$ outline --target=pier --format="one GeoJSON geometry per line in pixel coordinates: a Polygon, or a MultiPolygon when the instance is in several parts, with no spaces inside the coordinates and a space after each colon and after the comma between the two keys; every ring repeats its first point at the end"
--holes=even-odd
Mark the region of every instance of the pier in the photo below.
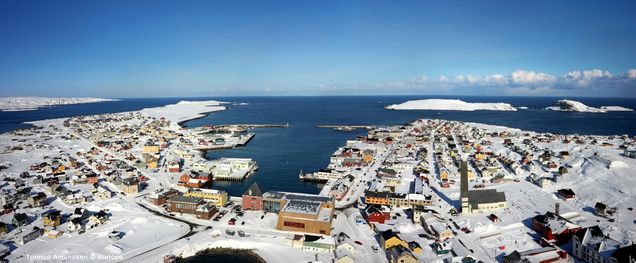
{"type": "Polygon", "coordinates": [[[357,129],[364,129],[369,130],[374,128],[376,126],[366,125],[319,125],[316,127],[321,128],[330,128],[334,130],[335,131],[353,131],[357,129]]]}
{"type": "Polygon", "coordinates": [[[240,124],[222,125],[223,126],[237,127],[250,128],[288,128],[289,126],[289,124],[287,123],[285,124],[240,124]]]}

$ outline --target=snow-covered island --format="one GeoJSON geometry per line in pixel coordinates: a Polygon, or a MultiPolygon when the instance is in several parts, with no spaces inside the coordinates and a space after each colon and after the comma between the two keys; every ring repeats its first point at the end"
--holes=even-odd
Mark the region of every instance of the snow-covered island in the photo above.
{"type": "Polygon", "coordinates": [[[116,99],[94,98],[90,97],[78,98],[61,98],[39,97],[0,97],[0,111],[25,111],[36,110],[43,107],[48,107],[60,105],[80,104],[113,101],[119,101],[116,99]]]}
{"type": "Polygon", "coordinates": [[[626,108],[621,106],[603,106],[598,108],[589,106],[577,101],[565,99],[561,99],[554,103],[554,105],[546,108],[548,110],[575,112],[601,113],[606,113],[610,111],[633,111],[633,109],[626,108]]]}
{"type": "Polygon", "coordinates": [[[465,102],[461,100],[453,99],[425,99],[421,100],[417,100],[407,101],[403,103],[390,105],[385,107],[386,109],[399,110],[445,110],[468,111],[483,110],[506,111],[514,111],[518,110],[510,104],[506,103],[475,103],[465,102]]]}

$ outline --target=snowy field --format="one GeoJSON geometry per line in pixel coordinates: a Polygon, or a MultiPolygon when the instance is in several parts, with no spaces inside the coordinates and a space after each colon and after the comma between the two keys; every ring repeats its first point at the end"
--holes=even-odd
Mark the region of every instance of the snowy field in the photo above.
{"type": "Polygon", "coordinates": [[[37,97],[0,97],[0,111],[23,111],[36,110],[43,107],[47,107],[61,105],[78,104],[91,103],[111,101],[116,101],[116,99],[90,98],[59,98],[37,97]]]}

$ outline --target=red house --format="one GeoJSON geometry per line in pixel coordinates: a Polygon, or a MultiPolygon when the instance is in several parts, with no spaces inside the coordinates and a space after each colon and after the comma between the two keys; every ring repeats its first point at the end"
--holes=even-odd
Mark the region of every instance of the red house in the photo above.
{"type": "Polygon", "coordinates": [[[550,243],[555,244],[553,243],[561,244],[565,242],[568,242],[570,237],[579,230],[582,228],[557,214],[548,211],[545,215],[538,215],[532,218],[532,229],[537,232],[550,243]]]}
{"type": "Polygon", "coordinates": [[[98,183],[99,179],[99,177],[95,174],[91,174],[87,175],[87,183],[92,184],[98,183]]]}
{"type": "Polygon", "coordinates": [[[205,186],[209,183],[210,179],[210,178],[209,174],[200,173],[195,171],[191,171],[184,173],[180,178],[177,184],[180,186],[184,186],[192,188],[200,188],[205,186]]]}
{"type": "Polygon", "coordinates": [[[370,204],[365,208],[365,212],[364,215],[369,223],[374,222],[379,223],[384,225],[385,221],[390,219],[390,212],[388,211],[382,210],[381,206],[372,205],[370,204]]]}
{"type": "Polygon", "coordinates": [[[180,166],[179,162],[175,161],[171,161],[168,165],[168,172],[173,173],[179,173],[180,171],[180,166]]]}
{"type": "Polygon", "coordinates": [[[174,196],[178,195],[179,192],[175,190],[169,190],[164,192],[152,194],[149,198],[151,202],[155,205],[159,206],[164,204],[168,201],[167,200],[174,196]]]}
{"type": "Polygon", "coordinates": [[[248,189],[248,190],[243,193],[242,198],[242,209],[245,210],[254,210],[259,211],[263,210],[263,200],[262,193],[260,189],[256,183],[253,183],[248,189]]]}
{"type": "Polygon", "coordinates": [[[560,189],[557,191],[559,195],[561,195],[564,199],[569,200],[573,200],[575,197],[575,193],[569,188],[565,189],[560,189]]]}

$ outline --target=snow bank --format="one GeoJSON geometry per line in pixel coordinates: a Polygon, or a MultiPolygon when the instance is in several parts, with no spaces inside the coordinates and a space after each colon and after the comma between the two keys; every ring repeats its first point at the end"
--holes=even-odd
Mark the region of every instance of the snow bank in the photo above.
{"type": "Polygon", "coordinates": [[[580,102],[572,100],[562,99],[564,100],[559,100],[552,106],[545,108],[548,110],[575,112],[603,113],[610,111],[634,111],[631,109],[620,106],[603,106],[599,108],[588,106],[580,102]]]}
{"type": "Polygon", "coordinates": [[[181,101],[177,103],[155,108],[147,108],[140,111],[144,113],[156,118],[166,118],[166,119],[176,123],[198,118],[205,116],[207,113],[224,110],[227,108],[221,105],[226,103],[222,102],[210,100],[211,101],[181,101]]]}
{"type": "Polygon", "coordinates": [[[609,169],[622,168],[628,168],[628,166],[625,162],[621,161],[611,161],[608,166],[609,169]]]}
{"type": "Polygon", "coordinates": [[[91,103],[111,101],[119,101],[116,99],[92,98],[91,97],[77,98],[60,98],[38,97],[2,97],[0,100],[0,111],[23,111],[36,110],[43,107],[47,107],[59,105],[82,104],[87,103],[91,103]]]}
{"type": "Polygon", "coordinates": [[[506,111],[514,111],[518,110],[510,104],[506,103],[470,103],[455,99],[426,99],[422,100],[415,100],[409,101],[399,104],[390,105],[385,107],[386,109],[401,110],[449,110],[468,111],[483,110],[506,111]]]}

